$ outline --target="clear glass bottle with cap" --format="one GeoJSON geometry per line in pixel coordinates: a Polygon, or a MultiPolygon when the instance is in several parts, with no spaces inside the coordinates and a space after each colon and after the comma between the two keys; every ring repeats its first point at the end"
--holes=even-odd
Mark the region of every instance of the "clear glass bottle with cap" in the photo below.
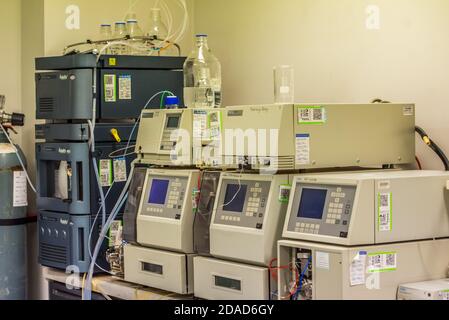
{"type": "MultiPolygon", "coordinates": [[[[109,40],[113,38],[112,28],[111,24],[107,23],[104,23],[100,25],[100,40],[104,42],[102,43],[97,45],[97,49],[99,52],[110,42],[106,41],[109,40]]],[[[108,48],[103,51],[103,54],[109,54],[111,53],[111,49],[109,48],[108,48]]]]}
{"type": "Polygon", "coordinates": [[[165,40],[168,36],[168,30],[165,24],[163,23],[161,13],[161,9],[159,8],[153,8],[151,9],[150,18],[150,27],[148,33],[147,32],[148,37],[152,38],[155,40],[165,40]]]}
{"type": "Polygon", "coordinates": [[[128,20],[127,21],[127,32],[130,37],[130,44],[133,46],[129,48],[129,53],[133,55],[142,55],[144,52],[144,48],[142,39],[137,38],[143,36],[143,32],[139,25],[137,20],[135,19],[130,19],[128,20]]]}
{"type": "MultiPolygon", "coordinates": [[[[122,21],[118,21],[115,23],[114,38],[115,39],[121,39],[127,36],[128,33],[127,30],[126,22],[122,21]]],[[[121,55],[122,55],[128,54],[128,47],[125,45],[119,44],[117,44],[113,46],[112,45],[111,50],[112,54],[121,55]]],[[[126,40],[122,40],[120,41],[124,41],[126,40]]]]}
{"type": "Polygon", "coordinates": [[[157,55],[175,55],[176,51],[174,47],[168,43],[166,41],[169,35],[168,33],[168,29],[163,22],[160,8],[152,8],[150,15],[150,27],[147,36],[152,39],[151,44],[152,42],[152,47],[153,51],[155,51],[157,55]]]}
{"type": "Polygon", "coordinates": [[[221,107],[222,99],[222,90],[221,65],[218,59],[212,53],[208,45],[208,36],[203,34],[196,35],[196,47],[188,57],[184,65],[184,103],[189,108],[217,108],[221,107]]]}

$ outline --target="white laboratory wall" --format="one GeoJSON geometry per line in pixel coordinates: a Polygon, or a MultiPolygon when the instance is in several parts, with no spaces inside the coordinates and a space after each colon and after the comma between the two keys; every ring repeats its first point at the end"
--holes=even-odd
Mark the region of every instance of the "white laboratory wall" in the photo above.
{"type": "MultiPolygon", "coordinates": [[[[211,47],[223,64],[224,90],[224,101],[226,105],[264,103],[273,103],[273,66],[281,64],[294,65],[296,77],[296,102],[370,102],[375,96],[397,102],[413,102],[417,104],[417,123],[427,129],[434,139],[449,153],[449,44],[448,36],[449,24],[449,1],[444,0],[237,0],[195,0],[195,33],[209,33],[211,47]]],[[[442,168],[438,158],[418,142],[418,153],[426,168],[442,168]]]]}

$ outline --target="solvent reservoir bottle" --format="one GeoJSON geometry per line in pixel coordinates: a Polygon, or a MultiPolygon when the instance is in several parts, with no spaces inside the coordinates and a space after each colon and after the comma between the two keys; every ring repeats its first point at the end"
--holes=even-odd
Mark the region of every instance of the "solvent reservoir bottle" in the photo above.
{"type": "Polygon", "coordinates": [[[184,97],[185,105],[189,108],[217,108],[221,107],[222,99],[222,90],[221,65],[217,58],[212,53],[208,45],[208,39],[207,35],[196,35],[196,46],[185,62],[184,67],[184,97]]]}

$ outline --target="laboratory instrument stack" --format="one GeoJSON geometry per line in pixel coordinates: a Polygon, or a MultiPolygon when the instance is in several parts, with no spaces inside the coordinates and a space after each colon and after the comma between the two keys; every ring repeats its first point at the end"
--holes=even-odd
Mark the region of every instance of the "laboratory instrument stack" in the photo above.
{"type": "MultiPolygon", "coordinates": [[[[37,198],[39,225],[39,261],[41,265],[78,273],[87,272],[91,261],[91,256],[101,229],[112,209],[127,180],[134,154],[135,141],[142,109],[158,109],[164,106],[158,99],[149,100],[153,96],[165,91],[182,98],[183,76],[182,68],[185,58],[179,57],[152,57],[117,55],[74,54],[65,56],[36,58],[36,118],[45,122],[36,126],[37,198]]],[[[112,238],[104,243],[97,263],[97,272],[110,268],[105,258],[107,248],[121,240],[112,238]]]]}

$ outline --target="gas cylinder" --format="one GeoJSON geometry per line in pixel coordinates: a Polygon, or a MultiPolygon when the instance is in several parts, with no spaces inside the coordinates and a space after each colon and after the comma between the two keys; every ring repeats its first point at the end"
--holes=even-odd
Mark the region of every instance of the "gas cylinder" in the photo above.
{"type": "Polygon", "coordinates": [[[18,146],[14,148],[9,142],[4,132],[0,129],[0,300],[25,300],[27,297],[27,269],[26,238],[27,196],[26,191],[27,187],[26,176],[18,159],[15,148],[22,158],[25,159],[22,152],[18,146]]]}

